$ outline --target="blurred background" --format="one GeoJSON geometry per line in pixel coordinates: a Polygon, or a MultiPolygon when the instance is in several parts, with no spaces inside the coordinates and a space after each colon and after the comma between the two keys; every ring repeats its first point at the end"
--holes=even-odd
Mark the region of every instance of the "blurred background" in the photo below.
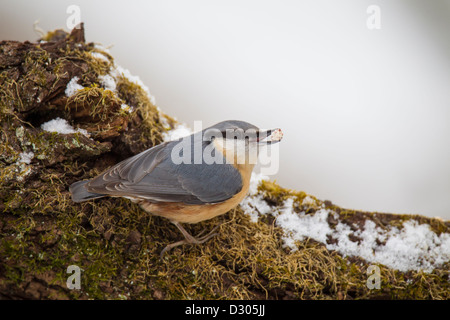
{"type": "Polygon", "coordinates": [[[73,11],[66,12],[69,6],[76,5],[80,8],[80,16],[85,25],[87,41],[108,45],[117,63],[141,78],[156,98],[157,105],[165,112],[192,127],[195,120],[202,120],[205,127],[226,119],[246,120],[262,128],[282,127],[285,135],[280,147],[280,166],[277,174],[271,177],[285,187],[301,190],[346,208],[395,213],[415,213],[450,220],[450,1],[409,0],[383,1],[372,0],[248,1],[174,0],[154,1],[73,1],[50,1],[0,0],[0,40],[35,40],[40,37],[33,29],[33,23],[38,19],[40,28],[47,30],[70,27],[73,11]]]}

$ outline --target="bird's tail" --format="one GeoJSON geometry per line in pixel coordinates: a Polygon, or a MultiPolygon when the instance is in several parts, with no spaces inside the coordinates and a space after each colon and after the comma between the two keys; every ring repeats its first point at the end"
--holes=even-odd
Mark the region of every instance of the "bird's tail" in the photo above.
{"type": "Polygon", "coordinates": [[[85,201],[103,197],[106,195],[94,193],[89,192],[85,185],[91,180],[85,180],[83,181],[79,181],[74,183],[69,187],[69,191],[70,191],[72,196],[72,200],[75,202],[83,202],[85,201]]]}

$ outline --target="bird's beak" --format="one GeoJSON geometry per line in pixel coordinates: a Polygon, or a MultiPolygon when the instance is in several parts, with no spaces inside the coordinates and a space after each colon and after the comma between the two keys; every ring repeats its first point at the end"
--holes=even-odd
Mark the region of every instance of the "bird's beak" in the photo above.
{"type": "Polygon", "coordinates": [[[283,133],[281,129],[277,128],[278,129],[267,130],[263,130],[258,132],[257,143],[261,145],[264,145],[276,143],[280,141],[281,141],[282,137],[283,137],[283,133]]]}

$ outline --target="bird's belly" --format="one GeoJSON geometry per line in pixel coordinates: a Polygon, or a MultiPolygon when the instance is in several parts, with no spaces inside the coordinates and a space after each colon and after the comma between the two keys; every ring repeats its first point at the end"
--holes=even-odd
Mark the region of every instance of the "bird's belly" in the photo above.
{"type": "Polygon", "coordinates": [[[231,198],[223,202],[214,204],[192,205],[177,203],[154,203],[144,200],[139,200],[138,202],[144,210],[154,215],[161,216],[173,221],[184,223],[196,223],[213,218],[217,216],[225,213],[237,206],[247,194],[248,188],[246,188],[231,198]]]}

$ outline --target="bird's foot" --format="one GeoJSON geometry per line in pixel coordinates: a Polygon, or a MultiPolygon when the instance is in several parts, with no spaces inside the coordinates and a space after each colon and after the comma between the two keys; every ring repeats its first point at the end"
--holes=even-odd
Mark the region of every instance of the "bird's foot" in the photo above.
{"type": "Polygon", "coordinates": [[[209,240],[213,237],[219,234],[215,232],[219,226],[214,227],[212,231],[206,235],[202,236],[204,237],[199,237],[207,230],[205,229],[203,230],[195,237],[189,234],[179,223],[175,222],[173,222],[178,228],[185,237],[185,239],[176,242],[168,245],[162,250],[160,254],[160,258],[162,259],[165,253],[174,248],[181,245],[186,244],[201,244],[209,240]]]}

